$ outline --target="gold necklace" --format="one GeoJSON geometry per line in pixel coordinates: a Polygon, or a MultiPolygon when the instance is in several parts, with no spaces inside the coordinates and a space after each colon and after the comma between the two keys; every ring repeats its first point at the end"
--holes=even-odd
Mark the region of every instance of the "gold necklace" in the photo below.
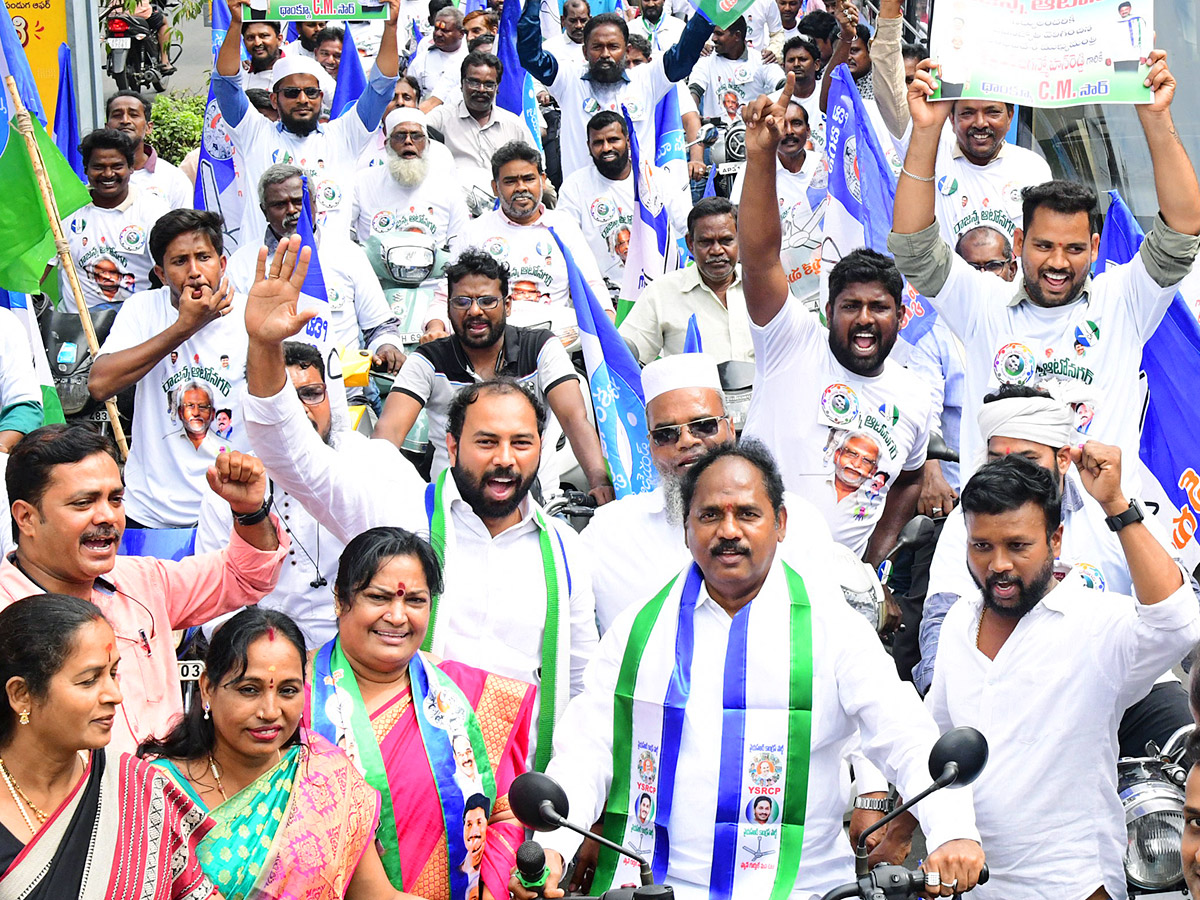
{"type": "Polygon", "coordinates": [[[26,804],[34,814],[39,825],[43,825],[49,816],[39,809],[28,797],[17,783],[1,757],[0,759],[0,772],[18,809],[31,833],[36,835],[39,829],[35,827],[26,810],[26,804]]]}
{"type": "Polygon", "coordinates": [[[980,649],[980,637],[983,620],[987,610],[985,606],[981,611],[977,627],[975,638],[975,644],[977,649],[980,649]]]}
{"type": "Polygon", "coordinates": [[[228,801],[228,799],[219,774],[218,773],[215,761],[211,753],[208,754],[209,769],[216,783],[217,788],[224,801],[228,801]]]}

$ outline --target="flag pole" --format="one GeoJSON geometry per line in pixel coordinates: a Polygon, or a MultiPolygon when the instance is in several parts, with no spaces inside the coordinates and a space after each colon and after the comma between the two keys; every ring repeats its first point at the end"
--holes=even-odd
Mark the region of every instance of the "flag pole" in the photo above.
{"type": "MultiPolygon", "coordinates": [[[[91,355],[95,359],[99,354],[99,344],[63,230],[50,182],[45,170],[45,166],[33,132],[31,116],[21,100],[14,78],[10,74],[4,80],[14,106],[17,128],[25,141],[34,168],[43,202],[55,241],[57,256],[70,284],[91,355]]],[[[124,460],[128,458],[128,444],[120,422],[118,408],[114,398],[108,398],[105,403],[113,433],[124,460]]]]}

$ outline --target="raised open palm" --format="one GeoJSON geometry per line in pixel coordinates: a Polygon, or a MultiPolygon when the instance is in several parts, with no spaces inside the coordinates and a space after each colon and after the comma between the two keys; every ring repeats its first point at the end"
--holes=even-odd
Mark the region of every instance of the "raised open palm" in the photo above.
{"type": "Polygon", "coordinates": [[[267,265],[267,247],[260,248],[257,264],[255,282],[249,293],[246,312],[246,328],[250,339],[266,343],[278,344],[298,333],[310,319],[317,315],[315,310],[296,311],[311,255],[310,248],[301,249],[301,239],[295,235],[281,241],[273,259],[267,265]]]}

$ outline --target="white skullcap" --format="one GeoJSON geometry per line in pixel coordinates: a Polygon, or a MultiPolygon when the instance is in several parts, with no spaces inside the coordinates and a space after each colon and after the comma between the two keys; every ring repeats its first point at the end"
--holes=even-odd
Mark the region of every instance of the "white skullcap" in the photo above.
{"type": "Polygon", "coordinates": [[[1075,436],[1075,414],[1071,407],[1060,399],[1037,397],[1026,398],[1013,397],[984,403],[979,414],[979,426],[985,442],[994,437],[1004,437],[1029,441],[1046,445],[1056,450],[1073,443],[1075,436]]]}
{"type": "Polygon", "coordinates": [[[292,75],[301,74],[311,75],[321,83],[323,76],[328,78],[328,74],[314,59],[296,54],[284,56],[279,59],[272,68],[272,89],[274,90],[283,79],[292,75]]]}
{"type": "Polygon", "coordinates": [[[655,360],[642,370],[642,384],[646,403],[667,392],[680,389],[699,388],[711,389],[720,392],[722,388],[715,359],[706,353],[682,353],[655,360]]]}
{"type": "Polygon", "coordinates": [[[385,120],[385,135],[389,136],[397,125],[407,122],[413,122],[419,124],[423,130],[427,131],[427,116],[417,108],[407,107],[397,107],[388,114],[385,120]]]}

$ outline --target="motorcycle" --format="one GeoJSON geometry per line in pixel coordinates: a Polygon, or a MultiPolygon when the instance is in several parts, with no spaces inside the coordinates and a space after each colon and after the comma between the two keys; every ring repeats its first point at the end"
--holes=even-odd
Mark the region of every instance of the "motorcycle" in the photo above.
{"type": "MultiPolygon", "coordinates": [[[[77,313],[46,307],[38,316],[42,340],[47,352],[56,391],[66,419],[70,423],[87,422],[103,424],[109,422],[109,415],[104,402],[92,399],[88,390],[88,381],[93,362],[87,343],[82,323],[77,313]]],[[[112,326],[121,304],[106,304],[89,308],[98,342],[102,345],[112,326]]],[[[135,386],[131,386],[117,395],[117,404],[122,423],[127,432],[131,426],[135,386]]]]}
{"type": "MultiPolygon", "coordinates": [[[[140,91],[151,88],[159,94],[167,90],[167,77],[161,69],[159,38],[157,32],[146,18],[133,15],[122,5],[112,5],[102,13],[100,22],[106,54],[104,70],[115,82],[118,89],[140,91]]],[[[177,58],[182,48],[177,48],[177,58]]]]}
{"type": "Polygon", "coordinates": [[[719,117],[703,118],[704,123],[716,129],[718,134],[711,151],[713,165],[716,169],[714,184],[717,196],[728,198],[731,194],[735,180],[745,165],[746,158],[745,139],[745,123],[739,118],[731,123],[719,117]]]}
{"type": "MultiPolygon", "coordinates": [[[[967,785],[974,781],[986,766],[988,749],[985,737],[973,728],[958,727],[941,736],[931,750],[928,764],[934,783],[865,830],[856,847],[856,881],[833,889],[822,900],[847,900],[860,897],[864,900],[914,900],[925,886],[924,873],[899,866],[880,866],[870,871],[866,843],[869,835],[910,809],[930,794],[945,787],[967,785]]],[[[635,852],[568,820],[569,805],[566,793],[556,781],[543,773],[531,772],[519,775],[509,787],[510,808],[521,823],[537,833],[566,828],[636,862],[640,870],[640,886],[611,889],[599,895],[608,900],[662,900],[675,897],[671,886],[655,884],[650,864],[635,852]]],[[[526,889],[541,895],[548,875],[543,849],[534,841],[525,841],[517,850],[517,876],[526,889]]],[[[987,882],[988,873],[985,865],[978,883],[987,882]]]]}
{"type": "Polygon", "coordinates": [[[1186,757],[1186,742],[1195,726],[1187,725],[1175,732],[1161,751],[1153,742],[1147,744],[1145,757],[1122,757],[1117,764],[1118,790],[1125,814],[1128,841],[1123,863],[1130,897],[1186,893],[1181,852],[1181,840],[1185,824],[1184,808],[1185,796],[1184,788],[1193,760],[1186,757]]]}

